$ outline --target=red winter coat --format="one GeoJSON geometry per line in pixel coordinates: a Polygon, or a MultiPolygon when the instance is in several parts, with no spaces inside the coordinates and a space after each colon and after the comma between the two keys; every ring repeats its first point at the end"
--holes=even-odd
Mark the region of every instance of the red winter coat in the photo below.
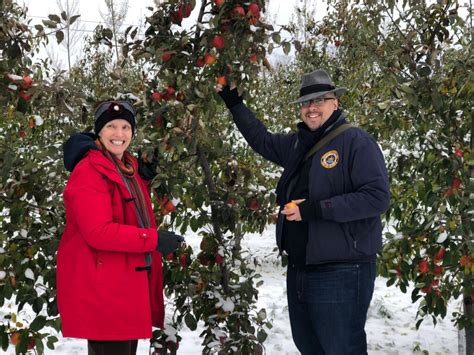
{"type": "Polygon", "coordinates": [[[73,337],[94,340],[126,340],[150,338],[152,331],[152,312],[154,326],[162,327],[164,314],[161,253],[154,252],[152,270],[150,274],[146,271],[137,271],[136,268],[145,266],[145,252],[155,251],[158,238],[148,190],[143,180],[136,176],[148,202],[148,209],[154,228],[144,229],[139,227],[134,204],[130,199],[131,195],[113,163],[97,150],[91,150],[76,166],[69,179],[63,195],[66,212],[66,226],[60,242],[57,257],[57,300],[62,323],[62,332],[65,337],[73,337]]]}

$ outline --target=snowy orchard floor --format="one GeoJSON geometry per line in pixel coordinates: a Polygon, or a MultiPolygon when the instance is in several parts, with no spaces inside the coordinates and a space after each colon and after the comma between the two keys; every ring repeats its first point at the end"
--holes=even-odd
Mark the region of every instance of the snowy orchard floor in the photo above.
{"type": "MultiPolygon", "coordinates": [[[[458,333],[451,321],[450,315],[457,310],[458,304],[450,304],[447,318],[439,321],[435,328],[430,321],[423,322],[419,330],[415,329],[415,317],[417,306],[410,303],[410,292],[404,294],[394,287],[385,287],[386,280],[379,277],[376,281],[376,287],[369,313],[366,328],[369,346],[368,353],[373,355],[436,354],[458,354],[458,333]]],[[[299,354],[292,341],[286,304],[285,269],[281,267],[274,250],[274,228],[270,228],[261,235],[249,235],[243,243],[243,247],[248,249],[251,257],[258,259],[261,264],[259,271],[264,282],[259,291],[258,308],[266,307],[268,317],[272,320],[273,328],[268,331],[268,337],[265,343],[267,355],[294,355],[299,354]]],[[[46,354],[65,355],[81,355],[87,353],[85,340],[60,338],[55,350],[46,349],[46,354]]],[[[185,328],[179,332],[183,339],[180,343],[179,354],[188,355],[196,355],[201,353],[201,340],[198,335],[200,331],[191,332],[185,328]]],[[[188,243],[197,251],[200,239],[191,233],[185,236],[188,243]]],[[[150,343],[146,340],[140,340],[138,354],[143,355],[149,354],[148,349],[150,343]]],[[[16,353],[11,345],[5,354],[12,355],[16,353]]]]}

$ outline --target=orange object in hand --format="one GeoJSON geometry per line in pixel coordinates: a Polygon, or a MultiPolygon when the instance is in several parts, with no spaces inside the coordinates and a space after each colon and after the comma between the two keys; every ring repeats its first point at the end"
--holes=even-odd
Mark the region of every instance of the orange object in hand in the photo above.
{"type": "Polygon", "coordinates": [[[289,203],[285,204],[284,209],[287,209],[299,207],[298,206],[295,202],[287,202],[289,203]]]}

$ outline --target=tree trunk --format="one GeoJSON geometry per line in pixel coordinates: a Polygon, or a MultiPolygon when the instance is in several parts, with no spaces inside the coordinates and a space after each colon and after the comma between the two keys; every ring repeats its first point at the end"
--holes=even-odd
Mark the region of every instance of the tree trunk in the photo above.
{"type": "MultiPolygon", "coordinates": [[[[466,350],[464,354],[468,355],[469,354],[474,354],[474,327],[468,325],[465,329],[465,350],[466,350]]],[[[474,318],[474,304],[470,294],[464,297],[463,307],[464,309],[464,314],[467,318],[467,319],[472,321],[474,318]]],[[[465,276],[465,282],[468,284],[473,282],[472,275],[465,276]]]]}
{"type": "MultiPolygon", "coordinates": [[[[202,148],[198,145],[196,149],[197,151],[197,155],[204,172],[204,179],[209,191],[211,208],[211,218],[214,232],[217,239],[220,245],[223,245],[223,237],[221,229],[219,223],[219,214],[218,207],[214,201],[218,201],[218,193],[212,177],[212,174],[209,163],[207,158],[202,150],[202,148]]],[[[229,273],[225,261],[221,265],[221,284],[225,293],[228,293],[229,288],[229,273]]]]}

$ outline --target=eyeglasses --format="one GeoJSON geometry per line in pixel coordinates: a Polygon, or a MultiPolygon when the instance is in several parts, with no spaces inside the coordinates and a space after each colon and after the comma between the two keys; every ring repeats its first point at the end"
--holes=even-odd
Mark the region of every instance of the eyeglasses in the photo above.
{"type": "Polygon", "coordinates": [[[330,100],[334,100],[337,98],[333,97],[329,98],[321,97],[323,98],[319,97],[321,98],[317,98],[302,102],[301,105],[301,107],[305,107],[306,108],[313,104],[318,107],[319,107],[323,106],[326,101],[330,100]]]}

